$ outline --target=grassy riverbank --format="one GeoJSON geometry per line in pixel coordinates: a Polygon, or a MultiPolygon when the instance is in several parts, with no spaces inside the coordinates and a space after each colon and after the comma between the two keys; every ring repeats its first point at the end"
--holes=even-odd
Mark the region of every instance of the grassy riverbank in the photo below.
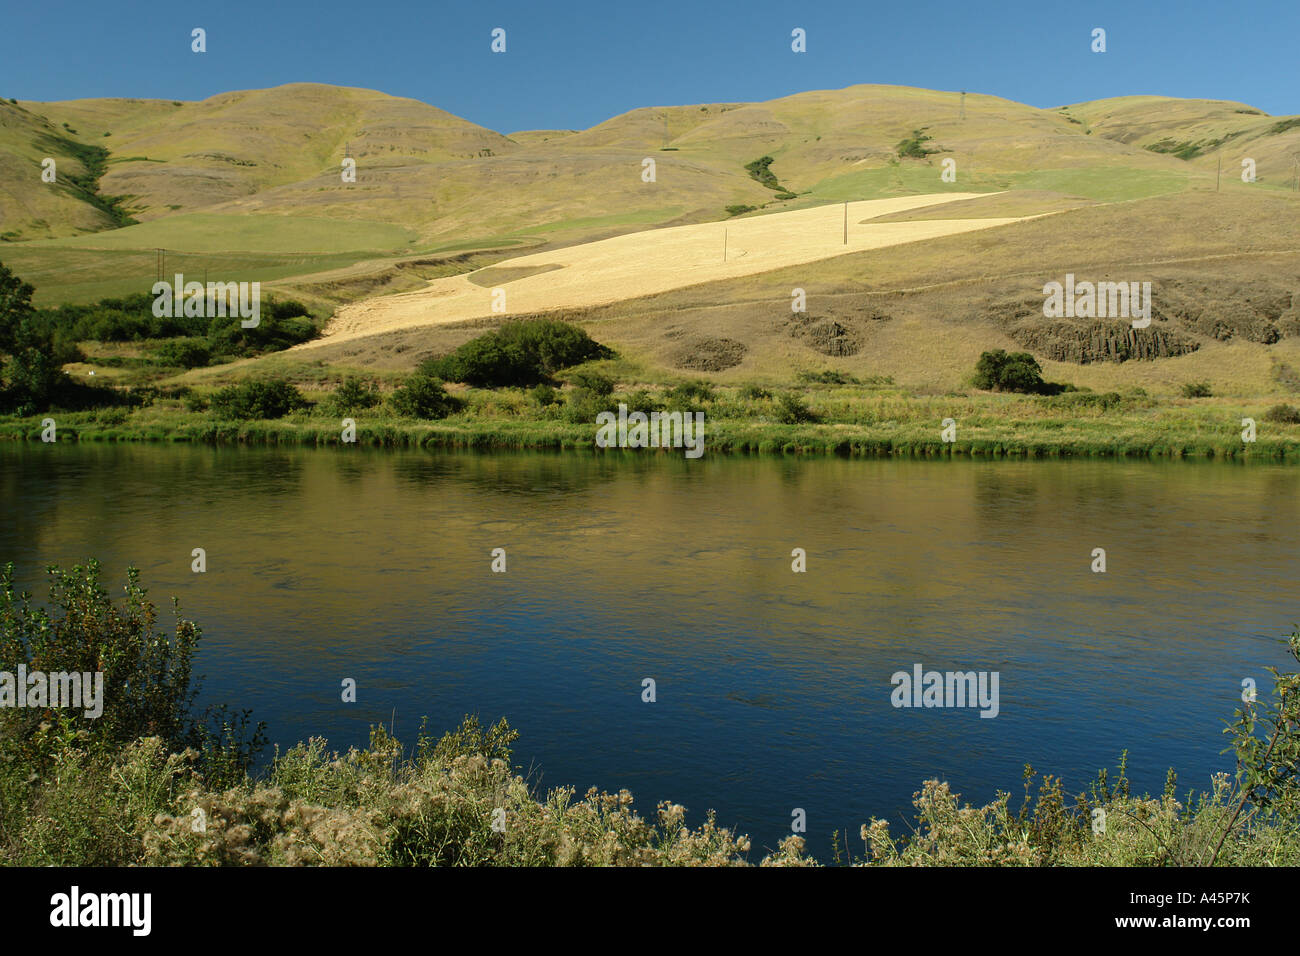
{"type": "MultiPolygon", "coordinates": [[[[1300,461],[1300,424],[1269,420],[1276,406],[1268,400],[1154,398],[1141,393],[1074,392],[1053,396],[978,393],[918,397],[892,386],[806,383],[784,387],[706,387],[680,401],[670,386],[638,385],[612,394],[604,403],[615,410],[621,401],[632,410],[696,410],[705,413],[705,454],[830,454],[853,456],[1186,458],[1244,461],[1300,461]],[[1256,441],[1242,441],[1243,417],[1256,421],[1256,441]],[[956,422],[955,441],[943,440],[944,419],[956,422]]],[[[344,416],[355,420],[355,443],[361,446],[595,450],[595,416],[576,422],[572,389],[557,390],[551,403],[543,405],[526,389],[449,389],[463,404],[462,410],[437,421],[398,417],[387,406],[340,415],[330,410],[331,389],[305,386],[304,394],[313,405],[275,420],[228,420],[210,411],[190,411],[201,389],[180,397],[156,397],[146,405],[0,419],[0,439],[40,441],[47,417],[54,419],[58,441],[169,441],[238,444],[341,445],[344,416]]],[[[609,450],[605,454],[655,454],[656,449],[609,450]]]]}

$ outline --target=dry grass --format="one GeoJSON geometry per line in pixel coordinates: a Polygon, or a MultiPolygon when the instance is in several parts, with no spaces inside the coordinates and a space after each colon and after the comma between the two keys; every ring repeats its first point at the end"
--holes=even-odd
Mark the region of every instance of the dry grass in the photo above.
{"type": "MultiPolygon", "coordinates": [[[[1012,219],[962,219],[909,223],[861,223],[864,219],[946,201],[951,196],[935,195],[871,201],[819,207],[733,221],[653,230],[506,260],[493,270],[506,294],[507,312],[521,314],[589,307],[722,279],[750,275],[830,257],[1007,224],[1012,219]],[[843,219],[848,214],[848,242],[844,242],[843,219]]],[[[435,281],[419,292],[364,301],[340,310],[327,328],[323,339],[300,347],[305,351],[334,342],[420,325],[453,322],[492,315],[493,296],[475,276],[459,276],[435,281]]]]}

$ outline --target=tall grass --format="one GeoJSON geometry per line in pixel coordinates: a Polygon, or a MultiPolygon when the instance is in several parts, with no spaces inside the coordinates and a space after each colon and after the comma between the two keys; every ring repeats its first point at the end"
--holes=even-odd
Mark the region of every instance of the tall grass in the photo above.
{"type": "MultiPolygon", "coordinates": [[[[696,394],[691,385],[638,387],[600,400],[603,407],[625,402],[631,410],[697,409],[705,413],[705,453],[836,455],[852,457],[993,458],[1143,458],[1283,462],[1300,461],[1300,423],[1260,406],[1224,400],[1156,400],[1136,390],[1125,394],[1083,392],[1038,396],[984,393],[910,394],[895,386],[806,382],[786,390],[724,385],[696,394]],[[1240,422],[1245,416],[1257,420],[1256,442],[1243,442],[1240,422]],[[955,441],[943,441],[941,422],[950,417],[957,422],[955,441]]],[[[353,411],[356,445],[378,447],[596,450],[594,412],[589,421],[579,406],[588,392],[570,387],[542,401],[524,388],[468,389],[455,391],[461,410],[435,422],[398,416],[387,406],[353,411]]],[[[306,389],[316,406],[276,420],[229,421],[205,412],[187,410],[178,400],[160,399],[148,407],[41,415],[0,421],[0,439],[39,441],[46,416],[55,418],[59,441],[173,441],[218,444],[292,444],[335,446],[342,444],[342,417],[329,413],[331,393],[306,389]]]]}

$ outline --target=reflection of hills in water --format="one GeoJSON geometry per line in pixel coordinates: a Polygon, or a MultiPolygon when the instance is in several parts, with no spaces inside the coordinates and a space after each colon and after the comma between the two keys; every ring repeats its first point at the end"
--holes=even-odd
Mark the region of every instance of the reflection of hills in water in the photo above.
{"type": "Polygon", "coordinates": [[[947,462],[681,458],[668,455],[440,454],[354,450],[11,445],[0,450],[3,556],[16,561],[27,587],[43,597],[40,566],[102,557],[114,592],[128,560],[141,566],[154,600],[164,607],[172,593],[205,630],[198,665],[208,698],[254,709],[280,743],[323,734],[340,746],[362,741],[367,724],[396,719],[399,735],[411,736],[423,714],[439,730],[467,712],[508,716],[524,733],[519,759],[541,764],[549,784],[629,786],[643,802],[668,797],[763,835],[774,806],[822,805],[838,827],[904,806],[921,778],[943,774],[973,800],[1014,779],[1026,760],[1079,784],[1127,747],[1146,787],[1158,789],[1169,764],[1196,783],[1221,764],[1218,732],[1247,675],[1260,680],[1295,612],[1290,598],[1300,562],[1293,548],[1300,477],[1282,467],[1094,462],[947,462]],[[1001,712],[995,721],[960,712],[891,709],[889,675],[920,662],[926,669],[1000,671],[1001,712]],[[358,704],[339,703],[341,678],[358,680],[358,704]],[[206,548],[208,573],[190,572],[192,548],[206,548]],[[507,549],[508,573],[490,572],[491,550],[507,549]],[[1107,549],[1107,574],[1089,572],[1095,547],[1107,549]],[[807,573],[791,573],[792,548],[807,549],[807,573]],[[657,681],[657,703],[640,703],[641,679],[657,681]]]}

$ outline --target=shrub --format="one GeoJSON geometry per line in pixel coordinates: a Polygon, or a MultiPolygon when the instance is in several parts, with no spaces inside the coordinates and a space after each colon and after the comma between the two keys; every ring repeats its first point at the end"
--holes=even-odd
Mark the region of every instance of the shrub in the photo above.
{"type": "Polygon", "coordinates": [[[206,762],[215,756],[238,774],[246,773],[265,741],[260,723],[249,736],[247,711],[233,719],[223,706],[196,716],[191,709],[200,688],[192,679],[192,660],[201,632],[193,622],[181,618],[174,604],[175,622],[171,637],[157,627],[157,611],[140,584],[138,569],[128,567],[125,603],[118,609],[100,583],[100,564],[94,560],[66,571],[48,567],[50,609],[32,607],[28,595],[15,593],[12,563],[0,570],[0,671],[14,673],[18,665],[47,673],[102,673],[102,712],[94,718],[85,717],[85,707],[0,709],[0,764],[13,759],[32,767],[49,766],[50,758],[74,741],[81,747],[96,752],[116,749],[144,735],[159,738],[170,748],[199,747],[206,762]]]}
{"type": "Polygon", "coordinates": [[[351,376],[343,381],[330,398],[329,405],[332,412],[342,415],[372,408],[378,405],[383,400],[378,391],[369,383],[357,377],[351,376]]]}
{"type": "Polygon", "coordinates": [[[544,383],[535,386],[529,393],[530,398],[541,407],[546,407],[556,404],[558,400],[558,393],[553,387],[544,383]]]}
{"type": "Polygon", "coordinates": [[[62,370],[62,364],[71,359],[75,350],[70,342],[60,341],[30,305],[34,288],[0,264],[0,391],[0,410],[26,414],[47,408],[59,389],[69,383],[62,370]]]}
{"type": "Polygon", "coordinates": [[[391,406],[400,416],[412,418],[442,419],[458,411],[464,405],[461,401],[447,393],[442,382],[427,376],[416,374],[407,379],[403,385],[394,391],[390,399],[391,406]]]}
{"type": "Polygon", "coordinates": [[[1181,388],[1181,393],[1184,398],[1203,398],[1212,397],[1212,392],[1211,387],[1208,383],[1202,382],[1196,383],[1185,383],[1181,388]]]}
{"type": "Polygon", "coordinates": [[[815,423],[820,419],[808,406],[802,398],[792,393],[783,393],[777,399],[777,420],[784,424],[794,424],[815,423]]]}
{"type": "Polygon", "coordinates": [[[299,303],[269,303],[263,309],[257,326],[245,329],[239,316],[215,317],[211,319],[207,336],[212,354],[248,357],[285,349],[313,338],[317,333],[316,324],[299,303]]]}
{"type": "Polygon", "coordinates": [[[858,380],[853,376],[837,370],[826,369],[818,371],[802,370],[796,374],[796,381],[812,384],[834,384],[838,385],[853,384],[859,384],[858,380]]]}
{"type": "Polygon", "coordinates": [[[749,172],[752,178],[768,188],[775,190],[781,189],[778,179],[770,169],[770,165],[775,161],[771,155],[766,155],[745,165],[745,169],[749,172]]]}
{"type": "Polygon", "coordinates": [[[249,381],[224,388],[215,393],[211,399],[211,410],[220,417],[239,419],[276,419],[308,404],[306,400],[295,386],[283,380],[249,381]]]}
{"type": "Polygon", "coordinates": [[[584,370],[572,374],[569,378],[569,383],[578,389],[582,389],[602,398],[612,395],[616,384],[614,380],[605,374],[596,371],[584,370]]]}
{"type": "Polygon", "coordinates": [[[711,402],[715,400],[715,391],[711,384],[703,380],[693,380],[676,385],[669,390],[666,397],[670,405],[684,404],[691,406],[706,402],[711,402]]]}
{"type": "Polygon", "coordinates": [[[1125,398],[1118,392],[1095,393],[1090,391],[1074,390],[1048,399],[1045,403],[1050,407],[1078,408],[1094,408],[1104,412],[1117,407],[1122,407],[1127,404],[1125,398]]]}
{"type": "Polygon", "coordinates": [[[900,158],[911,158],[922,159],[938,151],[924,146],[925,142],[930,142],[933,138],[926,134],[923,129],[914,130],[911,137],[900,141],[897,147],[897,151],[900,158]]]}
{"type": "Polygon", "coordinates": [[[638,389],[637,391],[622,395],[616,396],[612,404],[616,405],[620,402],[626,405],[629,411],[637,411],[647,413],[666,410],[667,406],[657,397],[646,389],[638,389]]]}
{"type": "Polygon", "coordinates": [[[175,747],[193,742],[186,716],[197,690],[190,688],[192,658],[200,633],[194,623],[177,618],[171,638],[156,629],[156,610],[146,599],[136,568],[127,571],[126,602],[120,610],[100,584],[100,565],[95,560],[67,571],[49,568],[49,602],[54,612],[32,607],[26,594],[15,594],[12,563],[0,571],[0,671],[15,673],[19,665],[52,674],[57,672],[102,673],[102,715],[86,718],[83,707],[0,709],[1,740],[35,758],[53,733],[83,734],[90,747],[117,747],[145,734],[159,736],[175,747]]]}
{"type": "Polygon", "coordinates": [[[1279,404],[1268,409],[1263,415],[1264,420],[1277,423],[1290,424],[1300,424],[1300,409],[1286,404],[1279,404]]]}
{"type": "Polygon", "coordinates": [[[725,207],[727,214],[732,217],[738,216],[758,209],[758,207],[744,204],[732,204],[725,207]]]}
{"type": "Polygon", "coordinates": [[[499,329],[470,341],[448,355],[422,363],[419,371],[424,377],[464,383],[480,387],[530,386],[550,380],[558,370],[592,360],[611,357],[612,351],[592,340],[580,327],[554,320],[534,319],[507,323],[499,329]]]}
{"type": "Polygon", "coordinates": [[[566,396],[563,416],[565,420],[576,423],[594,423],[598,414],[604,411],[616,411],[617,402],[608,395],[601,395],[586,388],[579,387],[571,390],[566,396]]]}
{"type": "Polygon", "coordinates": [[[746,384],[740,390],[739,394],[742,399],[749,401],[761,400],[771,398],[772,393],[767,389],[755,384],[746,384]]]}
{"type": "Polygon", "coordinates": [[[211,359],[211,352],[206,340],[199,338],[184,338],[161,343],[154,352],[155,358],[163,365],[187,368],[206,367],[211,359]]]}
{"type": "Polygon", "coordinates": [[[975,368],[974,387],[985,390],[1030,393],[1039,393],[1046,390],[1046,384],[1042,378],[1041,368],[1036,360],[1029,352],[1009,353],[999,349],[982,353],[975,368]]]}

